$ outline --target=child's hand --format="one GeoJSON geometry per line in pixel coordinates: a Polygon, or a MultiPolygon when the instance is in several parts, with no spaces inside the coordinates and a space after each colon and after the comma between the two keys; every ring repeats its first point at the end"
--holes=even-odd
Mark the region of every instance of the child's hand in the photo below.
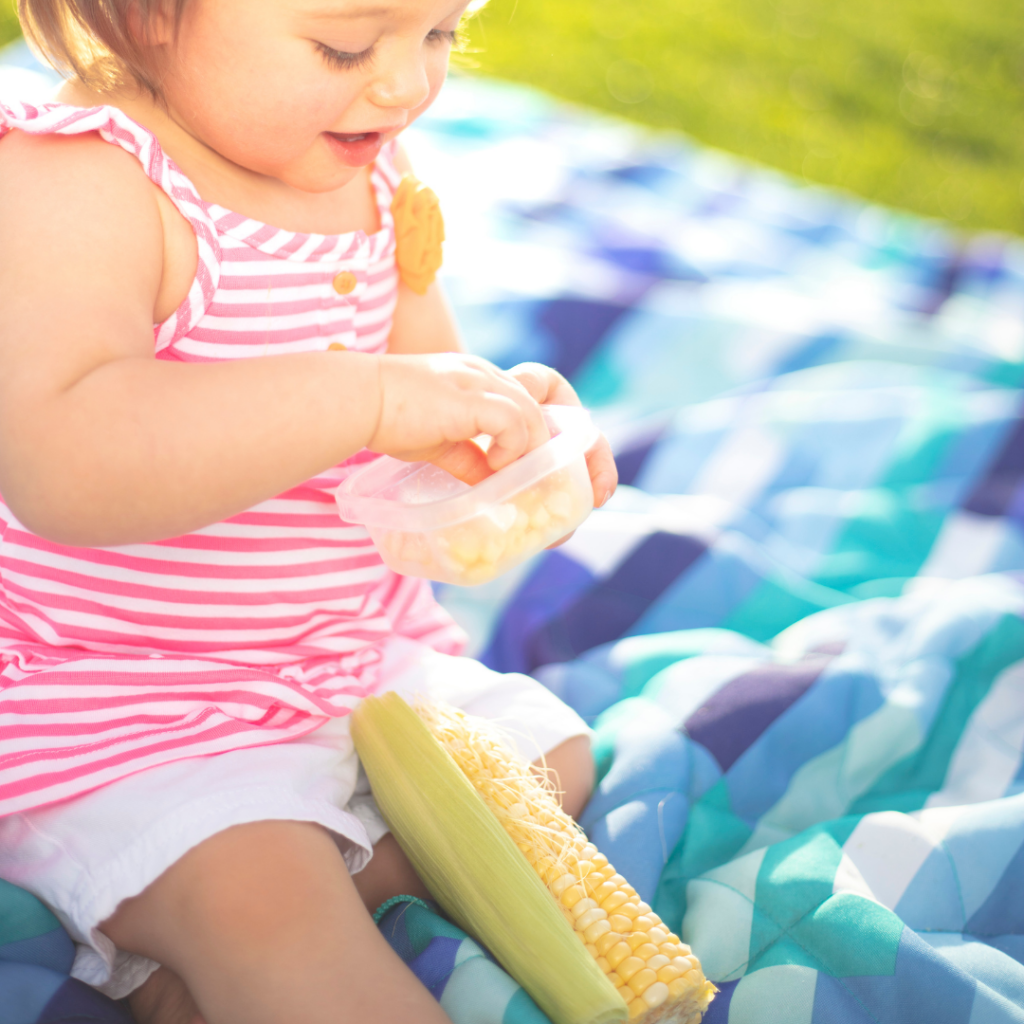
{"type": "MultiPolygon", "coordinates": [[[[573,388],[563,376],[553,369],[538,363],[521,363],[507,372],[540,404],[581,406],[580,402],[573,388]]],[[[609,500],[617,487],[618,473],[609,443],[603,434],[586,455],[594,496],[594,507],[599,508],[609,500]]]]}
{"type": "Polygon", "coordinates": [[[367,447],[374,451],[410,461],[431,461],[442,465],[461,478],[488,476],[485,470],[496,471],[548,440],[550,436],[537,401],[520,381],[482,358],[460,353],[443,353],[427,355],[389,355],[380,357],[380,409],[376,427],[367,447]],[[494,439],[485,455],[470,439],[484,433],[494,439]]]}

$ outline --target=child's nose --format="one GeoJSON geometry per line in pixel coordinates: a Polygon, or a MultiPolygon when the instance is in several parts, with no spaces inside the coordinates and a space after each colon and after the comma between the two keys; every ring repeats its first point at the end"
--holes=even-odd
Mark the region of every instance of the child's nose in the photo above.
{"type": "Polygon", "coordinates": [[[424,103],[429,97],[431,88],[426,63],[418,53],[414,56],[407,53],[399,53],[385,65],[380,66],[380,72],[373,81],[371,91],[374,101],[382,106],[397,107],[412,110],[424,103]]]}

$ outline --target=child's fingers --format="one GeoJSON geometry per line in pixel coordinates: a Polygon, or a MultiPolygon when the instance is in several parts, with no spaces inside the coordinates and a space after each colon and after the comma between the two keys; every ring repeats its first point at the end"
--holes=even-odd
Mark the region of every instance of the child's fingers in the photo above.
{"type": "Polygon", "coordinates": [[[483,397],[476,419],[478,432],[490,435],[494,440],[487,453],[487,461],[491,469],[496,471],[547,441],[550,435],[539,406],[523,388],[516,388],[507,393],[490,392],[483,397]]]}
{"type": "Polygon", "coordinates": [[[566,379],[552,368],[542,364],[530,362],[519,364],[508,371],[509,375],[525,388],[534,400],[541,404],[580,406],[580,401],[575,391],[566,379]]]}
{"type": "Polygon", "coordinates": [[[488,463],[486,454],[472,439],[455,443],[429,458],[431,462],[465,483],[475,485],[490,476],[493,472],[488,463]]]}
{"type": "Polygon", "coordinates": [[[594,494],[594,505],[598,508],[604,505],[610,498],[616,489],[618,481],[618,473],[609,443],[602,434],[600,439],[586,454],[587,465],[591,480],[594,494]]]}

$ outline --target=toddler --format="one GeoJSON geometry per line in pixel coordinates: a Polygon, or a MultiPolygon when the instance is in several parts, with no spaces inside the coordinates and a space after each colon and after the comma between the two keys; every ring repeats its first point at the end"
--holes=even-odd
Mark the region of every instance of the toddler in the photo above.
{"type": "MultiPolygon", "coordinates": [[[[486,461],[496,471],[548,437],[538,404],[578,402],[570,386],[553,370],[531,363],[506,372],[461,351],[445,300],[435,285],[399,280],[392,198],[409,166],[395,138],[431,104],[440,89],[466,0],[20,0],[22,23],[37,47],[69,77],[53,103],[34,105],[0,96],[0,839],[0,875],[44,899],[80,945],[73,973],[116,998],[129,996],[138,1019],[156,1024],[323,1024],[343,1022],[440,1024],[448,1018],[376,931],[369,912],[395,894],[425,892],[381,819],[352,749],[347,715],[363,695],[388,689],[433,696],[506,723],[524,753],[556,770],[569,812],[579,812],[594,780],[586,724],[536,682],[457,657],[463,638],[424,583],[386,570],[363,529],[338,519],[331,494],[345,475],[380,452],[457,468],[480,458],[470,438],[492,435],[486,461]]],[[[603,440],[587,455],[597,505],[616,487],[615,465],[603,440]]]]}

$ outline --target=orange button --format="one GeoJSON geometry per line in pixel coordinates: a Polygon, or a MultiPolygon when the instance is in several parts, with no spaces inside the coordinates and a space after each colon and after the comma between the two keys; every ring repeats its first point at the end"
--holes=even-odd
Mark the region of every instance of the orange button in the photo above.
{"type": "Polygon", "coordinates": [[[329,345],[327,351],[347,351],[347,347],[343,344],[338,342],[334,342],[329,345]]]}
{"type": "Polygon", "coordinates": [[[355,288],[358,282],[356,277],[351,271],[343,271],[333,278],[333,287],[336,292],[341,295],[346,295],[352,292],[355,288]]]}

